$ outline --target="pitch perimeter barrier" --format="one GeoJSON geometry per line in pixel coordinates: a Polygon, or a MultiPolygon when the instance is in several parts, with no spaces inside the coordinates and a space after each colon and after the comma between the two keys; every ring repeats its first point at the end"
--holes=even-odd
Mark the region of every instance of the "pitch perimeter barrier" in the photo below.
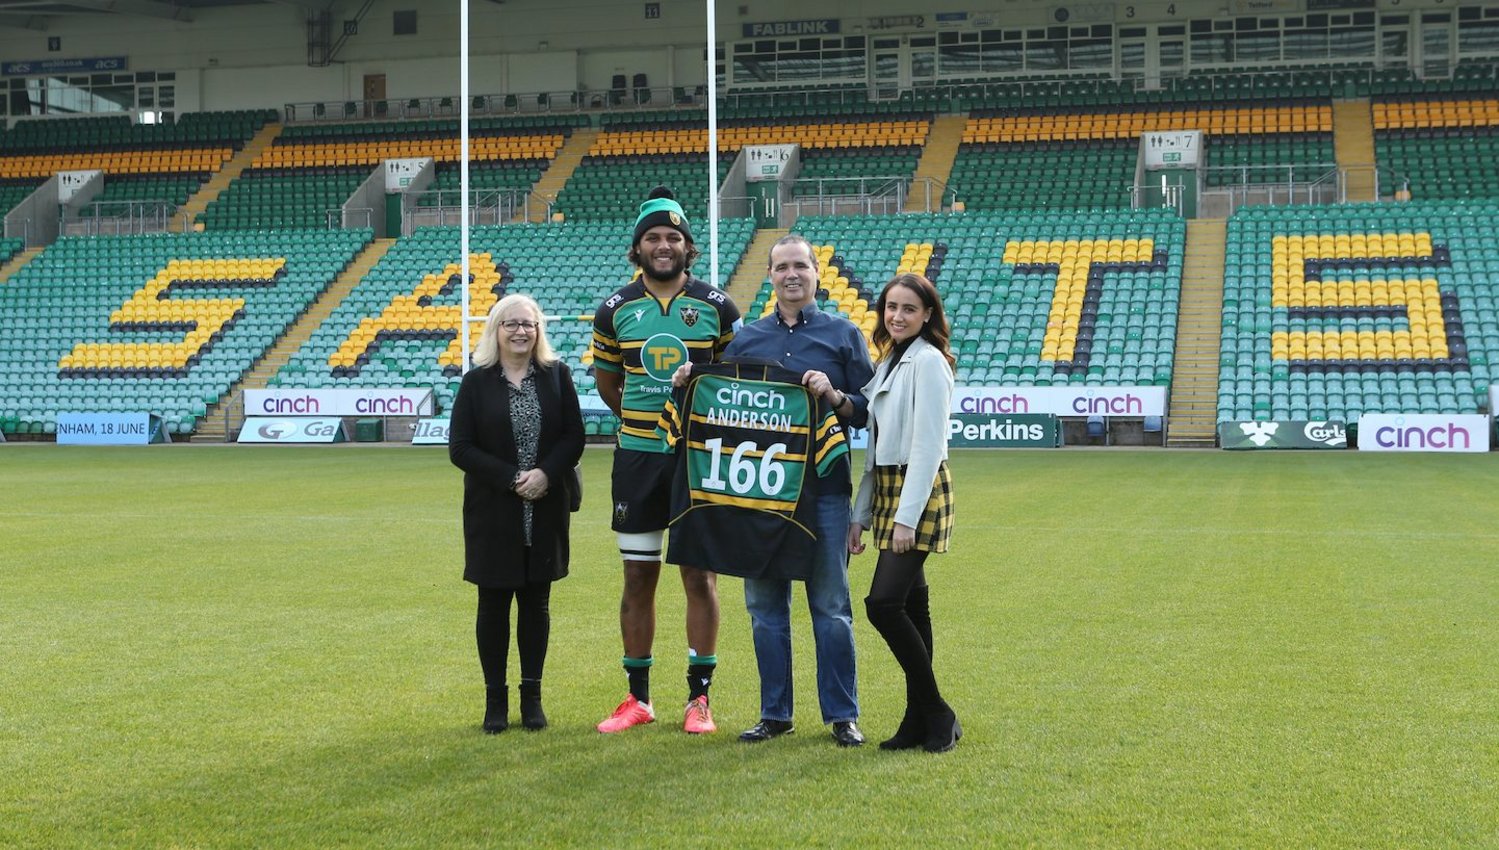
{"type": "Polygon", "coordinates": [[[1019,414],[1015,415],[958,413],[951,416],[949,422],[949,448],[993,448],[997,447],[1055,448],[1062,446],[1062,433],[1058,417],[1050,414],[1019,414]]]}
{"type": "Polygon", "coordinates": [[[430,416],[434,413],[433,394],[431,388],[365,388],[351,389],[272,388],[268,389],[245,389],[244,394],[244,410],[246,417],[275,416],[430,416]]]}
{"type": "Polygon", "coordinates": [[[343,420],[335,417],[285,417],[253,417],[246,417],[238,438],[239,443],[279,444],[310,443],[322,444],[348,442],[348,434],[343,420]]]}
{"type": "Polygon", "coordinates": [[[137,445],[160,444],[171,442],[161,416],[143,412],[61,412],[56,417],[56,442],[65,445],[137,445]]]}
{"type": "Polygon", "coordinates": [[[956,386],[952,397],[951,410],[952,414],[1048,414],[1059,417],[1098,416],[1142,417],[1167,415],[1167,389],[1161,386],[1037,386],[956,386]]]}
{"type": "Polygon", "coordinates": [[[1348,443],[1346,423],[1339,421],[1282,420],[1278,421],[1237,421],[1220,423],[1218,428],[1219,446],[1227,450],[1290,449],[1308,450],[1347,449],[1348,443]]]}
{"type": "Polygon", "coordinates": [[[1358,448],[1362,451],[1460,452],[1486,452],[1490,449],[1493,421],[1489,416],[1480,414],[1365,414],[1359,418],[1357,433],[1358,448]]]}

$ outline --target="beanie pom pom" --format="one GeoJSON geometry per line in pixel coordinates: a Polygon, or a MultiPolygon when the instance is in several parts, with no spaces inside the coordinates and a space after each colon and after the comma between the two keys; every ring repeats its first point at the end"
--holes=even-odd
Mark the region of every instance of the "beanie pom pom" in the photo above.
{"type": "Polygon", "coordinates": [[[657,186],[650,191],[648,195],[648,200],[651,200],[663,198],[671,200],[675,200],[675,193],[667,187],[663,186],[657,186]]]}

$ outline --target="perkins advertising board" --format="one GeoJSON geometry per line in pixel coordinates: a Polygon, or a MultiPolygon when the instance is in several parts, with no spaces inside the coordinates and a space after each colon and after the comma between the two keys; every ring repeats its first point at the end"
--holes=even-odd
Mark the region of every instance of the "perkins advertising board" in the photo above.
{"type": "Polygon", "coordinates": [[[950,417],[948,446],[954,448],[1013,447],[1053,448],[1061,445],[1061,431],[1058,417],[1046,414],[999,415],[995,414],[957,414],[950,417]]]}
{"type": "Polygon", "coordinates": [[[1487,416],[1476,414],[1365,414],[1358,419],[1358,447],[1360,451],[1467,452],[1487,452],[1490,447],[1490,432],[1493,421],[1487,416]]]}
{"type": "Polygon", "coordinates": [[[1345,423],[1338,421],[1240,421],[1219,423],[1219,443],[1221,448],[1231,450],[1275,449],[1347,449],[1347,435],[1345,423]]]}
{"type": "Polygon", "coordinates": [[[56,440],[59,445],[143,445],[169,442],[161,417],[146,413],[101,413],[63,412],[58,414],[56,422],[56,440]]]}
{"type": "Polygon", "coordinates": [[[344,389],[311,389],[278,388],[274,389],[245,389],[244,394],[245,416],[430,416],[434,413],[431,389],[392,388],[344,389]]]}
{"type": "Polygon", "coordinates": [[[238,438],[239,443],[334,443],[347,441],[347,436],[341,418],[246,417],[238,438]]]}
{"type": "Polygon", "coordinates": [[[956,388],[953,394],[951,412],[955,414],[1048,414],[1061,417],[1104,416],[1138,417],[1166,415],[1166,388],[1157,386],[1102,387],[1098,386],[1031,387],[997,387],[969,386],[956,388]]]}

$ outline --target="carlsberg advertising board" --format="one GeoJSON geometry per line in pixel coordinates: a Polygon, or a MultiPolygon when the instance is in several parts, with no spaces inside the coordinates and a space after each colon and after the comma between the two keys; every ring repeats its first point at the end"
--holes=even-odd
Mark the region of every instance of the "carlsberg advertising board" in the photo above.
{"type": "Polygon", "coordinates": [[[1347,449],[1347,436],[1345,424],[1339,421],[1241,421],[1219,423],[1219,442],[1222,449],[1235,450],[1274,449],[1347,449]]]}

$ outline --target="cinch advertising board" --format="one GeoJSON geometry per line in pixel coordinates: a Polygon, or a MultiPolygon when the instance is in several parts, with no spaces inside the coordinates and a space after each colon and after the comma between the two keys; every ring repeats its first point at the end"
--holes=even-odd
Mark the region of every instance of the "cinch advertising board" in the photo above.
{"type": "Polygon", "coordinates": [[[272,389],[247,389],[243,392],[246,416],[430,416],[434,413],[431,389],[392,388],[330,389],[276,388],[272,389]]]}
{"type": "Polygon", "coordinates": [[[114,412],[106,413],[64,412],[58,414],[56,422],[56,439],[58,444],[69,445],[143,445],[169,442],[161,417],[143,412],[127,413],[114,412]]]}
{"type": "Polygon", "coordinates": [[[948,446],[952,448],[1009,447],[1053,448],[1061,445],[1061,430],[1058,417],[1047,414],[1025,414],[1011,415],[989,414],[957,414],[950,417],[948,446]]]}
{"type": "Polygon", "coordinates": [[[348,441],[342,419],[337,418],[247,417],[238,436],[238,443],[335,443],[348,441]]]}
{"type": "Polygon", "coordinates": [[[447,445],[449,440],[450,418],[445,417],[418,420],[413,431],[412,445],[447,445]]]}
{"type": "Polygon", "coordinates": [[[1148,416],[1164,416],[1166,412],[1166,388],[1157,386],[1113,386],[1013,387],[961,386],[954,389],[951,412],[955,414],[975,413],[994,414],[1049,414],[1060,417],[1101,416],[1143,417],[1148,416]]]}
{"type": "Polygon", "coordinates": [[[1347,449],[1346,424],[1340,421],[1309,421],[1285,420],[1281,421],[1240,421],[1219,423],[1218,433],[1220,448],[1231,450],[1279,449],[1347,449]]]}
{"type": "Polygon", "coordinates": [[[1365,414],[1358,419],[1358,447],[1360,451],[1465,452],[1489,452],[1492,421],[1488,416],[1476,414],[1365,414]]]}

